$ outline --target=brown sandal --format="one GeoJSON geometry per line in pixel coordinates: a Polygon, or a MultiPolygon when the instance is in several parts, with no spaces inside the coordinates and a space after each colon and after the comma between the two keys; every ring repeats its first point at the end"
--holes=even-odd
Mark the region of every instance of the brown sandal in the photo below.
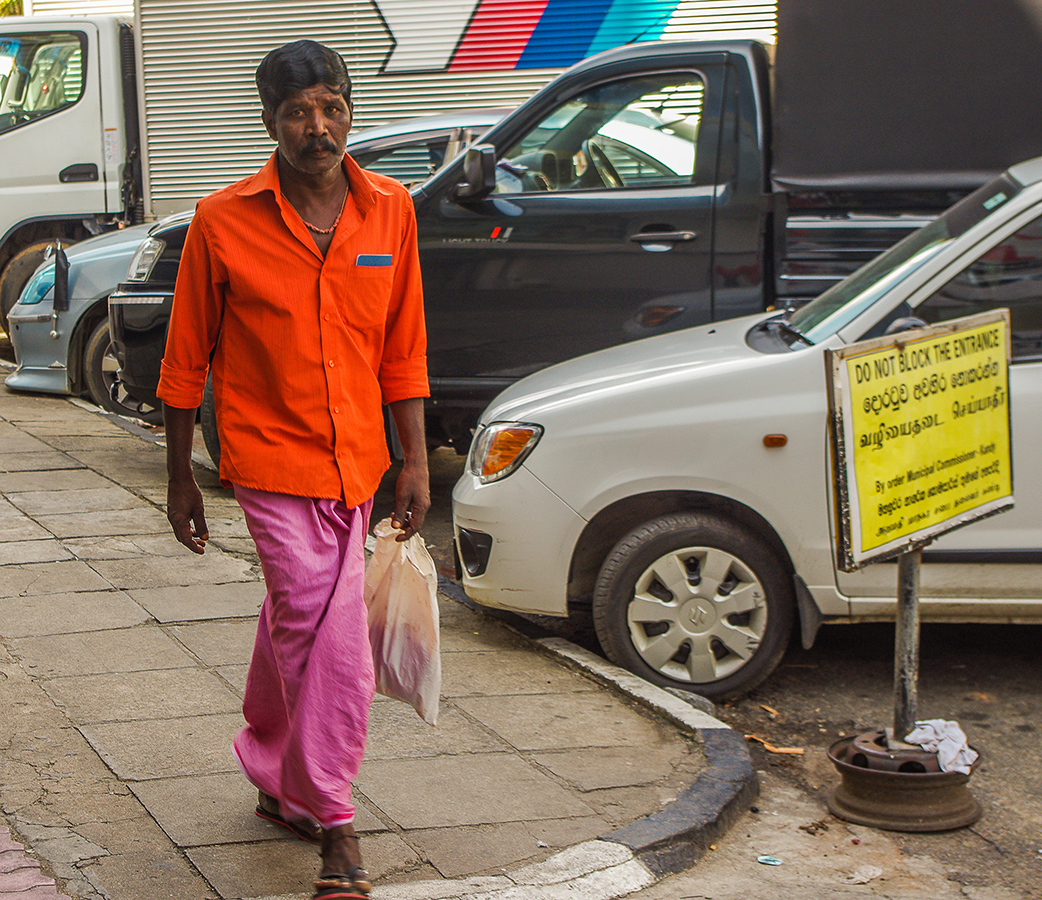
{"type": "Polygon", "coordinates": [[[371,878],[362,865],[358,839],[352,823],[322,831],[322,848],[323,870],[329,865],[339,871],[323,872],[314,883],[315,892],[312,900],[337,900],[341,898],[355,900],[366,898],[371,890],[371,878]],[[341,850],[335,863],[329,859],[335,846],[341,850]]]}
{"type": "MultiPolygon", "coordinates": [[[[361,882],[357,882],[351,875],[332,874],[321,877],[314,882],[315,892],[312,900],[363,900],[367,900],[369,892],[368,887],[364,890],[357,885],[361,884],[369,885],[368,876],[361,882]]],[[[363,875],[365,870],[360,870],[363,875]]]]}
{"type": "Polygon", "coordinates": [[[300,839],[308,843],[317,844],[321,843],[322,835],[321,826],[314,820],[309,818],[287,819],[282,816],[279,802],[273,797],[258,790],[258,804],[255,810],[256,815],[290,831],[300,839]]]}

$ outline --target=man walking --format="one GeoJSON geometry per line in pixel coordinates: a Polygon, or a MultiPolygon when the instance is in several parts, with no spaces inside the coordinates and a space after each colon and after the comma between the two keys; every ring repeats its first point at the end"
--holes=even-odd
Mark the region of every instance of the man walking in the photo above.
{"type": "Polygon", "coordinates": [[[361,170],[344,150],[353,112],[348,72],[339,54],[312,41],[298,41],[269,52],[256,71],[263,121],[278,149],[258,173],[200,200],[182,254],[159,389],[165,408],[168,448],[168,517],[179,542],[201,554],[208,538],[202,499],[190,467],[194,423],[208,371],[212,372],[221,448],[220,480],[233,487],[260,557],[266,588],[243,706],[246,723],[233,745],[240,767],[261,794],[257,813],[321,843],[322,862],[315,898],[363,897],[370,889],[354,830],[350,786],[362,763],[374,680],[362,590],[364,574],[363,548],[373,496],[388,463],[382,406],[391,409],[405,455],[392,518],[404,540],[419,530],[430,503],[422,399],[428,395],[425,336],[415,219],[411,197],[397,181],[361,170]]]}

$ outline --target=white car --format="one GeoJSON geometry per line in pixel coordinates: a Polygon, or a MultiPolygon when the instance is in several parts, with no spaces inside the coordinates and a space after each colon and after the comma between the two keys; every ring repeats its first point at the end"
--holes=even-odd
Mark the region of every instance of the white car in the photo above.
{"type": "Polygon", "coordinates": [[[880,334],[1000,308],[1011,310],[1010,384],[1016,508],[951,532],[926,548],[919,597],[923,621],[1042,622],[1042,223],[1042,157],[1014,167],[802,309],[732,320],[641,340],[573,360],[532,375],[503,392],[482,415],[465,472],[453,492],[454,527],[464,589],[481,605],[561,617],[590,604],[599,641],[608,658],[649,680],[718,699],[746,691],[771,674],[797,627],[808,648],[822,622],[863,622],[894,618],[898,567],[880,562],[849,574],[838,567],[825,352],[880,334]]]}

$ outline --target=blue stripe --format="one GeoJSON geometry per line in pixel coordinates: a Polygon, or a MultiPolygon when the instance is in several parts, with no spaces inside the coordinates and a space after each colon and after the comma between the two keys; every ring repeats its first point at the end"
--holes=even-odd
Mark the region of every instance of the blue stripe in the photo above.
{"type": "Polygon", "coordinates": [[[615,0],[588,51],[590,55],[625,44],[659,39],[665,28],[679,5],[680,0],[615,0]]]}
{"type": "Polygon", "coordinates": [[[589,56],[589,49],[596,38],[599,30],[612,5],[613,0],[549,0],[544,12],[516,66],[517,69],[538,68],[563,68],[571,65],[589,56]]]}
{"type": "Polygon", "coordinates": [[[356,263],[357,266],[371,267],[378,267],[391,266],[393,261],[393,254],[361,254],[357,256],[356,263]]]}

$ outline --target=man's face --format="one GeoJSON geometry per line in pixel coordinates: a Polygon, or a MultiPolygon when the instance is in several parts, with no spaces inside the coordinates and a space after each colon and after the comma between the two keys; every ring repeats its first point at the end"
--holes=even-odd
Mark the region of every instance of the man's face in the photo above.
{"type": "Polygon", "coordinates": [[[262,112],[262,120],[271,138],[277,141],[281,158],[294,169],[305,175],[320,175],[338,167],[343,157],[352,120],[352,106],[340,94],[324,84],[318,84],[291,95],[280,104],[273,114],[262,112]]]}

